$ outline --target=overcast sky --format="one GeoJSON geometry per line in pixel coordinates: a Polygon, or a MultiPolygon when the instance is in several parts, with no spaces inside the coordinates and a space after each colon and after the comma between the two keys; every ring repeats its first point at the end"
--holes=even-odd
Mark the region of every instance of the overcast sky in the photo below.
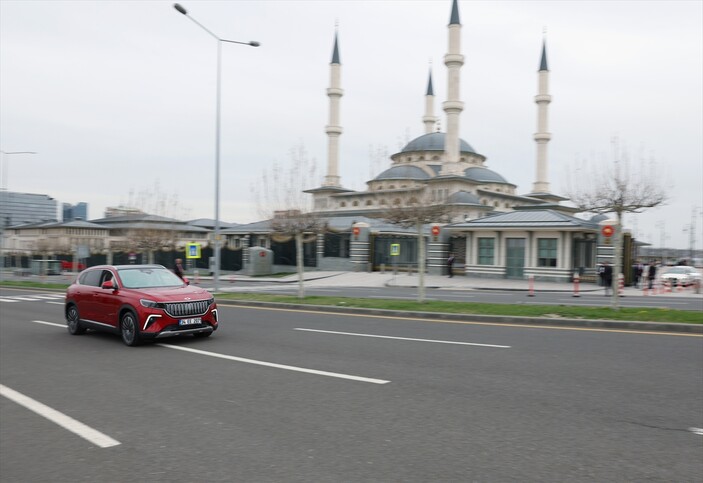
{"type": "MultiPolygon", "coordinates": [[[[461,137],[487,158],[486,166],[504,176],[522,194],[530,192],[534,181],[537,77],[543,32],[546,26],[550,75],[549,176],[552,193],[564,194],[569,173],[582,161],[612,160],[612,138],[617,137],[634,160],[654,160],[658,176],[671,195],[667,205],[625,220],[638,238],[657,246],[689,248],[692,209],[697,206],[696,247],[703,247],[703,45],[701,1],[459,1],[464,63],[460,93],[465,105],[460,124],[461,137]]],[[[157,191],[179,200],[178,218],[214,218],[216,40],[174,9],[172,1],[0,1],[0,150],[35,151],[36,155],[3,155],[4,186],[13,191],[48,194],[61,202],[89,202],[89,219],[101,218],[106,207],[135,202],[137,192],[157,191]]],[[[260,48],[224,43],[222,53],[221,219],[242,224],[261,219],[249,189],[273,163],[287,164],[292,147],[303,145],[318,166],[319,179],[310,182],[318,187],[326,170],[329,71],[336,21],[338,25],[342,73],[340,172],[344,187],[360,190],[391,162],[370,153],[399,151],[406,142],[423,134],[424,96],[429,65],[432,61],[437,113],[445,126],[441,104],[446,98],[445,55],[451,0],[329,1],[205,1],[182,0],[190,15],[223,39],[260,41],[260,48]]]]}

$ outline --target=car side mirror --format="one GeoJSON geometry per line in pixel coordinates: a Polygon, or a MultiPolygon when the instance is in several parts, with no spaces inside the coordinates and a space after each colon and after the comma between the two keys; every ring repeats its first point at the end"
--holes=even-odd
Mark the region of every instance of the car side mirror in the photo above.
{"type": "Polygon", "coordinates": [[[189,282],[188,278],[184,277],[182,279],[185,284],[188,285],[190,284],[190,280],[189,282]]]}
{"type": "Polygon", "coordinates": [[[112,280],[107,280],[106,282],[105,280],[101,286],[102,289],[109,290],[116,290],[117,287],[114,284],[112,280]]]}

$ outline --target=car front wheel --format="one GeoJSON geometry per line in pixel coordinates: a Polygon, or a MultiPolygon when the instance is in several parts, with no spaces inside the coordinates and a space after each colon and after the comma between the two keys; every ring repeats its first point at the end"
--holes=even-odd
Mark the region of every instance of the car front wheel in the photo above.
{"type": "Polygon", "coordinates": [[[136,317],[133,312],[127,311],[122,316],[120,322],[121,335],[124,343],[128,346],[134,346],[139,345],[140,341],[139,331],[136,317]]]}
{"type": "Polygon", "coordinates": [[[86,328],[82,326],[78,310],[75,305],[71,305],[68,309],[67,314],[67,325],[69,333],[73,335],[80,335],[86,333],[86,328]]]}

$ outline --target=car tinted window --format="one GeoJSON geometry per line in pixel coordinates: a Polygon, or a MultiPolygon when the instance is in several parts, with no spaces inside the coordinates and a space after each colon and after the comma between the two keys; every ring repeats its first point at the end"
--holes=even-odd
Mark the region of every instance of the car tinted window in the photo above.
{"type": "Polygon", "coordinates": [[[99,282],[102,271],[100,270],[90,270],[85,272],[81,275],[78,282],[82,285],[95,286],[99,286],[99,282]]]}
{"type": "Polygon", "coordinates": [[[129,288],[169,287],[183,286],[183,281],[166,268],[143,268],[134,268],[120,269],[118,273],[122,282],[124,287],[129,288]]]}

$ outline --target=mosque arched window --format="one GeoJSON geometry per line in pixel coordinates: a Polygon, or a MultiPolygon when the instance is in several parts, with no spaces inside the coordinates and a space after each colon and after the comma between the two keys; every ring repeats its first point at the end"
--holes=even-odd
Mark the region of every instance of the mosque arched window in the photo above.
{"type": "Polygon", "coordinates": [[[381,205],[386,205],[387,203],[385,199],[381,199],[379,203],[381,205]]]}
{"type": "Polygon", "coordinates": [[[395,185],[389,185],[389,189],[395,189],[395,185]]]}
{"type": "Polygon", "coordinates": [[[440,157],[439,159],[439,156],[436,155],[432,157],[432,160],[435,161],[439,161],[440,157]]]}
{"type": "Polygon", "coordinates": [[[395,198],[393,202],[394,205],[400,205],[401,203],[401,199],[399,198],[395,198]]]}
{"type": "Polygon", "coordinates": [[[366,202],[366,206],[371,206],[373,205],[373,201],[371,200],[367,200],[366,202]]]}
{"type": "Polygon", "coordinates": [[[340,201],[340,207],[344,208],[345,206],[346,208],[346,202],[342,201],[341,203],[340,201]]]}
{"type": "Polygon", "coordinates": [[[494,202],[494,207],[499,207],[499,202],[495,201],[497,202],[494,202]]]}
{"type": "Polygon", "coordinates": [[[353,201],[352,206],[356,207],[357,206],[359,205],[359,202],[357,201],[353,201]]]}

